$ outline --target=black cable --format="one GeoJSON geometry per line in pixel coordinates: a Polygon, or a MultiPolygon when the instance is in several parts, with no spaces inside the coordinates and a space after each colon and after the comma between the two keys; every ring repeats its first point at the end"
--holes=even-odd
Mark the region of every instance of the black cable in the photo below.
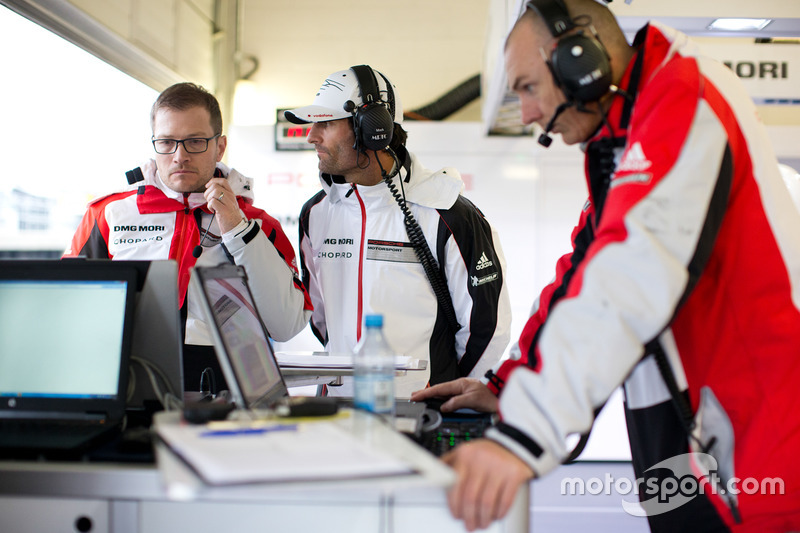
{"type": "MultiPolygon", "coordinates": [[[[666,354],[657,337],[645,346],[646,352],[652,354],[664,382],[670,394],[672,403],[676,411],[678,419],[689,439],[695,442],[702,453],[714,456],[711,450],[717,442],[717,436],[712,436],[705,444],[693,433],[696,426],[695,417],[689,400],[681,392],[666,354]]],[[[742,520],[738,506],[732,495],[723,493],[736,524],[740,524],[742,520]]]]}
{"type": "Polygon", "coordinates": [[[381,169],[382,177],[403,214],[407,233],[415,252],[423,267],[432,289],[444,311],[445,317],[454,333],[458,331],[461,327],[458,322],[446,282],[442,278],[441,273],[419,225],[407,205],[404,196],[400,194],[392,180],[394,176],[398,174],[400,167],[400,163],[395,153],[390,148],[385,149],[393,158],[395,162],[395,172],[387,174],[381,164],[377,152],[374,153],[381,169]]]}
{"type": "Polygon", "coordinates": [[[694,414],[691,406],[681,392],[676,379],[666,355],[660,342],[656,339],[645,346],[646,352],[652,354],[658,369],[667,388],[681,424],[688,437],[696,442],[705,454],[708,450],[713,445],[713,441],[706,446],[694,437],[693,432],[695,428],[694,414]]]}
{"type": "Polygon", "coordinates": [[[449,91],[442,96],[431,103],[413,110],[406,110],[403,118],[411,120],[443,120],[480,97],[481,85],[481,74],[476,74],[449,91]]]}
{"type": "Polygon", "coordinates": [[[587,444],[590,437],[591,430],[584,433],[582,433],[578,442],[570,453],[562,462],[562,464],[570,464],[576,461],[581,454],[584,450],[587,444]]]}
{"type": "Polygon", "coordinates": [[[202,371],[201,375],[199,388],[204,397],[213,397],[216,393],[216,384],[215,375],[213,369],[209,367],[207,367],[202,371]],[[208,391],[204,390],[204,384],[207,378],[209,382],[209,387],[208,391]]]}
{"type": "Polygon", "coordinates": [[[203,247],[202,246],[209,232],[211,226],[213,222],[216,215],[216,210],[212,215],[210,222],[206,228],[202,238],[199,244],[195,246],[192,252],[193,257],[199,258],[203,251],[203,247]]]}

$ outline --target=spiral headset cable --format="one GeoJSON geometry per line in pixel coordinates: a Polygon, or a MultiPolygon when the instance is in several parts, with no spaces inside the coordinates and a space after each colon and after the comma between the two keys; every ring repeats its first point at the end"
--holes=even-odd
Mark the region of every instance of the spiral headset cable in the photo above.
{"type": "Polygon", "coordinates": [[[403,213],[406,230],[415,252],[422,265],[433,291],[441,305],[449,325],[455,334],[460,328],[446,282],[443,278],[421,229],[407,205],[403,194],[398,191],[397,187],[392,181],[393,177],[399,173],[400,163],[394,151],[387,147],[386,151],[392,156],[395,162],[395,171],[387,174],[381,163],[377,153],[375,158],[381,169],[382,178],[403,213]]]}

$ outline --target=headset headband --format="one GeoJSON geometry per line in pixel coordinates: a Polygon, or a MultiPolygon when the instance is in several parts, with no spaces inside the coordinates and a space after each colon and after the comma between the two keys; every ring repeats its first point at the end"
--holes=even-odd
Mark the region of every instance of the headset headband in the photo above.
{"type": "Polygon", "coordinates": [[[378,71],[378,73],[383,79],[386,85],[387,91],[387,97],[390,116],[394,122],[395,116],[395,99],[393,89],[391,84],[387,78],[382,73],[378,71]]]}
{"type": "Polygon", "coordinates": [[[558,38],[572,29],[576,26],[569,13],[566,7],[561,0],[530,0],[526,5],[535,11],[545,23],[553,37],[558,38]]]}
{"type": "Polygon", "coordinates": [[[358,65],[350,67],[354,72],[361,91],[363,105],[373,103],[377,103],[381,101],[380,93],[376,77],[372,68],[367,65],[358,65]]]}

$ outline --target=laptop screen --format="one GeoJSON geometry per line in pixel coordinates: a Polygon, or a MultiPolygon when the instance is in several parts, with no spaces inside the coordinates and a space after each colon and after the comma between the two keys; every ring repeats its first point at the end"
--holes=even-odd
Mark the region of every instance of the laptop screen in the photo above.
{"type": "Polygon", "coordinates": [[[127,282],[116,280],[0,280],[0,396],[104,398],[116,396],[120,372],[120,353],[122,345],[127,293],[127,282]]]}
{"type": "Polygon", "coordinates": [[[265,407],[288,393],[271,346],[267,332],[260,317],[248,285],[244,268],[234,265],[221,265],[217,267],[195,267],[193,281],[197,283],[207,320],[212,331],[218,357],[235,402],[244,408],[265,407]]]}
{"type": "Polygon", "coordinates": [[[35,412],[105,413],[111,416],[120,416],[124,410],[136,288],[138,280],[137,272],[129,267],[84,261],[32,260],[0,261],[0,399],[0,417],[16,417],[35,412]]]}

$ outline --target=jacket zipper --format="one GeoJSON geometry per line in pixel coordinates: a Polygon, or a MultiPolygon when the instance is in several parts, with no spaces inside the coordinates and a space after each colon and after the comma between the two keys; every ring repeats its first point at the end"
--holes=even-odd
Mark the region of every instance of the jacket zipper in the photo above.
{"type": "Polygon", "coordinates": [[[179,243],[178,250],[182,251],[184,247],[184,243],[186,239],[186,235],[188,215],[192,213],[188,202],[188,195],[184,193],[184,197],[183,199],[184,203],[183,216],[181,227],[181,234],[179,239],[179,243]]]}
{"type": "Polygon", "coordinates": [[[187,230],[187,222],[190,218],[191,210],[188,203],[188,195],[184,193],[184,206],[182,219],[180,225],[181,229],[177,247],[176,248],[176,255],[179,256],[175,258],[179,264],[179,272],[183,271],[182,270],[185,256],[184,251],[184,244],[186,240],[187,230]]]}
{"type": "Polygon", "coordinates": [[[352,191],[354,191],[359,203],[361,211],[361,233],[358,268],[358,288],[357,311],[357,341],[361,340],[361,329],[363,309],[363,275],[364,253],[365,240],[366,222],[366,211],[364,203],[355,185],[352,185],[352,191]]]}

